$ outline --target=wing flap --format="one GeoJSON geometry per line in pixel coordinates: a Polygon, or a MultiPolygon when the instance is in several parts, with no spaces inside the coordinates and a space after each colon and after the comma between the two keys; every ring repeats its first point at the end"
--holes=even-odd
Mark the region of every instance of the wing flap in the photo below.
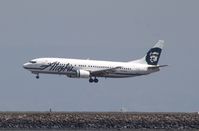
{"type": "Polygon", "coordinates": [[[114,73],[116,70],[122,68],[118,66],[118,67],[111,68],[102,70],[92,71],[89,73],[93,76],[103,76],[107,75],[111,73],[114,73]]]}

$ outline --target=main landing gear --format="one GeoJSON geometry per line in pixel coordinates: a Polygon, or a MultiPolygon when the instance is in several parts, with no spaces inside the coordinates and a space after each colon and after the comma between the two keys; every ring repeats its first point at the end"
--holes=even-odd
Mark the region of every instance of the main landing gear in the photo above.
{"type": "Polygon", "coordinates": [[[95,77],[94,79],[91,77],[90,76],[89,82],[91,83],[95,82],[93,83],[98,83],[99,80],[95,77]]]}

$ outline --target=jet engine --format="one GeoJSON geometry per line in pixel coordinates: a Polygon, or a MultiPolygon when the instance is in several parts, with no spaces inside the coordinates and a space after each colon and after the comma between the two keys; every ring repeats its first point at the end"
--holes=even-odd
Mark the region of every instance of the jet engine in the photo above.
{"type": "Polygon", "coordinates": [[[68,77],[73,78],[89,78],[90,76],[90,72],[89,71],[81,70],[77,70],[75,71],[74,71],[70,73],[67,74],[68,77]]]}

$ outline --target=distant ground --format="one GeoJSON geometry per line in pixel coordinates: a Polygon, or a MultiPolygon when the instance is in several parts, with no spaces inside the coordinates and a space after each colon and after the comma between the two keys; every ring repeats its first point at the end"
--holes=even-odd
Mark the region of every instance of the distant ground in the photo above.
{"type": "Polygon", "coordinates": [[[199,129],[199,114],[195,113],[150,113],[128,112],[72,112],[0,112],[0,129],[77,129],[81,129],[79,130],[86,129],[199,129]]]}

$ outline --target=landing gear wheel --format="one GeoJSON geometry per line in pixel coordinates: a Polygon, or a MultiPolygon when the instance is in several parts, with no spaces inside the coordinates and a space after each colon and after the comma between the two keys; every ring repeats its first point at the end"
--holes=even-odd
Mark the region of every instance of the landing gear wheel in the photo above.
{"type": "Polygon", "coordinates": [[[89,80],[90,83],[93,83],[94,81],[91,77],[89,80]]]}
{"type": "Polygon", "coordinates": [[[94,79],[91,77],[90,76],[89,82],[91,83],[95,82],[93,83],[98,83],[99,80],[95,77],[94,79]]]}
{"type": "Polygon", "coordinates": [[[36,77],[36,79],[39,79],[39,74],[37,74],[36,77]]]}
{"type": "Polygon", "coordinates": [[[96,78],[94,80],[95,83],[98,83],[99,80],[96,78]]]}

